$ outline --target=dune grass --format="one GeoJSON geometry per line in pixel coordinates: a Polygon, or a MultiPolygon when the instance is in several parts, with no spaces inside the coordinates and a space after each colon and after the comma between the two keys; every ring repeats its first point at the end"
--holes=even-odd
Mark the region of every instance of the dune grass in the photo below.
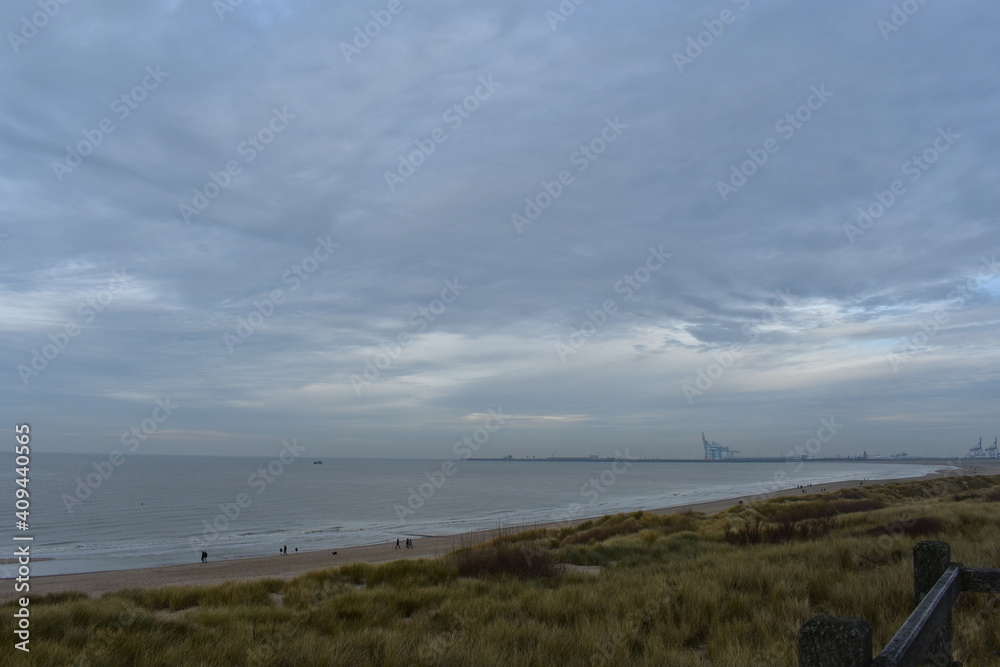
{"type": "MultiPolygon", "coordinates": [[[[604,517],[571,528],[515,532],[500,529],[487,544],[469,545],[444,558],[349,566],[311,573],[289,581],[269,579],[212,586],[120,591],[93,599],[78,593],[32,599],[32,665],[257,665],[271,667],[299,665],[795,665],[797,628],[816,613],[861,616],[873,625],[876,651],[887,642],[912,610],[912,546],[921,539],[942,539],[951,543],[953,560],[980,567],[1000,567],[1000,477],[959,477],[858,488],[800,498],[794,496],[734,507],[718,515],[633,513],[604,517]],[[601,566],[597,575],[560,564],[601,566]],[[757,540],[733,537],[756,530],[757,540]]],[[[968,665],[1000,664],[999,596],[964,594],[954,613],[956,658],[968,665]]],[[[2,664],[25,664],[8,640],[0,649],[2,664]]]]}

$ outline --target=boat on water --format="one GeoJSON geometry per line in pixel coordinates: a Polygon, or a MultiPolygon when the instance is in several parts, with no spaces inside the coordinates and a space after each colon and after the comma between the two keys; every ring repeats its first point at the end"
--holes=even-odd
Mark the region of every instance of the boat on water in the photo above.
{"type": "Polygon", "coordinates": [[[322,460],[317,460],[312,463],[314,464],[323,464],[322,460]]]}

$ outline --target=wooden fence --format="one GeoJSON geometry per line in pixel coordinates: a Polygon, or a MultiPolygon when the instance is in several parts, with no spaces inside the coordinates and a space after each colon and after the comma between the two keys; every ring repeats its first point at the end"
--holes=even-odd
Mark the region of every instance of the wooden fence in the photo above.
{"type": "Polygon", "coordinates": [[[862,619],[825,615],[816,616],[803,625],[798,634],[799,667],[917,667],[921,665],[933,665],[937,667],[961,667],[952,658],[951,627],[951,609],[961,592],[1000,593],[1000,569],[967,568],[957,563],[950,563],[950,547],[946,542],[924,541],[916,545],[913,552],[915,601],[916,608],[882,652],[873,659],[871,626],[862,619]]]}

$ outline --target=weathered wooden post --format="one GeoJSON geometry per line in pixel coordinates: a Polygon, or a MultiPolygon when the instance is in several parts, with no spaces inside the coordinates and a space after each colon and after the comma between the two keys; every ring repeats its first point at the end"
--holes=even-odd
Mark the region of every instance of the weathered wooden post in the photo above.
{"type": "MultiPolygon", "coordinates": [[[[950,547],[947,542],[935,541],[921,541],[914,547],[913,554],[915,606],[919,604],[924,597],[938,581],[950,564],[950,547]]],[[[929,648],[926,658],[928,664],[938,667],[950,667],[952,663],[952,627],[951,612],[949,608],[944,626],[929,648]]]]}
{"type": "Polygon", "coordinates": [[[798,635],[798,655],[799,667],[868,667],[872,660],[872,630],[870,624],[861,619],[829,615],[816,615],[800,628],[798,635]]]}
{"type": "Polygon", "coordinates": [[[950,546],[947,542],[935,541],[920,541],[913,550],[915,605],[919,603],[934,585],[945,571],[950,563],[950,546]]]}

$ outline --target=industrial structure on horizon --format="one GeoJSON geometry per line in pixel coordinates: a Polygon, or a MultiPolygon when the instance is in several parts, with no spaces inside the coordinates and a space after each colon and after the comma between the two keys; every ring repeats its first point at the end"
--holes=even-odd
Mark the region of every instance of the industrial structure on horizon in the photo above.
{"type": "MultiPolygon", "coordinates": [[[[701,436],[705,456],[701,459],[647,457],[642,453],[638,456],[630,456],[617,451],[614,457],[595,454],[579,456],[557,456],[555,450],[549,457],[537,457],[533,455],[515,455],[507,454],[493,458],[481,458],[473,457],[468,460],[474,461],[591,462],[611,462],[627,460],[631,462],[690,463],[705,461],[722,461],[748,463],[806,461],[834,461],[889,462],[931,460],[953,462],[955,458],[915,456],[904,451],[896,454],[888,455],[875,453],[871,454],[866,450],[861,454],[815,457],[801,451],[799,447],[783,456],[741,456],[741,451],[708,439],[703,431],[701,436]]],[[[992,446],[983,447],[981,437],[977,446],[970,448],[967,458],[978,459],[1000,459],[1000,439],[995,437],[992,446]]]]}
{"type": "Polygon", "coordinates": [[[982,438],[980,437],[978,444],[969,450],[969,458],[986,458],[995,459],[1000,458],[1000,452],[998,452],[998,439],[996,436],[992,446],[984,448],[982,442],[982,438]]]}
{"type": "MultiPolygon", "coordinates": [[[[708,441],[703,431],[701,437],[704,450],[704,461],[738,461],[745,462],[756,461],[760,462],[769,461],[804,460],[820,460],[803,453],[799,456],[795,456],[790,452],[787,456],[771,457],[745,457],[737,456],[742,452],[712,441],[708,441]]],[[[861,456],[836,456],[835,460],[858,460],[863,461],[874,460],[904,460],[913,458],[910,454],[903,452],[887,457],[880,455],[870,455],[865,450],[861,456]]],[[[995,439],[994,446],[985,450],[986,454],[974,454],[976,447],[970,452],[970,456],[997,458],[997,443],[995,439]]]]}
{"type": "Polygon", "coordinates": [[[734,450],[726,446],[721,445],[715,441],[709,442],[706,438],[704,432],[702,432],[702,438],[706,460],[720,460],[733,459],[735,455],[741,452],[738,450],[734,450]]]}

